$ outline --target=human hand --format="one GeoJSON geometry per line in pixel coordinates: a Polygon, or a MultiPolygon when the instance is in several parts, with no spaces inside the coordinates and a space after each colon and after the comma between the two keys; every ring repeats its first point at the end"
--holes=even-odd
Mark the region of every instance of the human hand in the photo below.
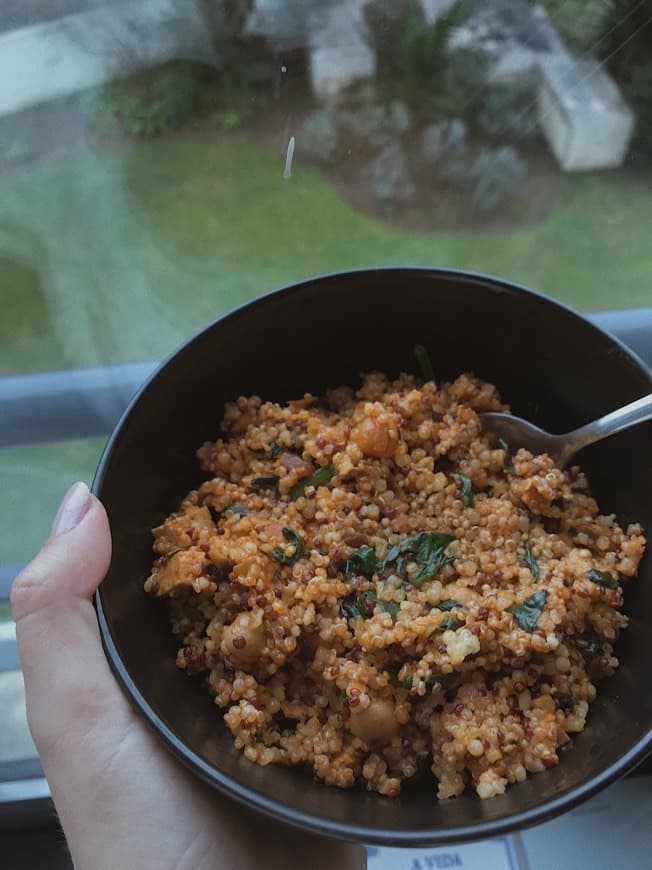
{"type": "Polygon", "coordinates": [[[359,847],[317,837],[262,818],[218,795],[186,771],[165,749],[135,714],[113,677],[104,655],[91,597],[108,570],[111,550],[110,527],[103,507],[81,482],[70,489],[56,515],[50,538],[13,584],[11,600],[25,682],[28,721],[77,870],[173,868],[177,870],[309,868],[313,870],[360,870],[365,867],[364,851],[359,847]]]}

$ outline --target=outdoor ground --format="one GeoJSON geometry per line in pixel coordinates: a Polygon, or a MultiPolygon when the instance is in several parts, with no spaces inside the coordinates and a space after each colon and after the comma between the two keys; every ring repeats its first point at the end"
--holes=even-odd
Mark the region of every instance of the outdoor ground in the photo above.
{"type": "MultiPolygon", "coordinates": [[[[493,232],[489,218],[486,234],[404,232],[357,210],[322,172],[305,164],[298,147],[290,180],[282,179],[284,156],[280,149],[235,137],[175,137],[164,140],[74,150],[0,177],[0,279],[3,312],[0,321],[0,375],[159,356],[169,352],[191,332],[235,304],[284,283],[326,271],[381,264],[443,265],[478,270],[516,280],[584,310],[650,304],[652,271],[649,236],[652,219],[652,188],[625,172],[578,176],[568,179],[557,206],[544,219],[508,233],[493,232]]],[[[0,474],[4,490],[5,520],[0,531],[0,562],[22,562],[46,530],[47,518],[70,479],[91,476],[102,442],[90,441],[0,451],[0,474]]]]}

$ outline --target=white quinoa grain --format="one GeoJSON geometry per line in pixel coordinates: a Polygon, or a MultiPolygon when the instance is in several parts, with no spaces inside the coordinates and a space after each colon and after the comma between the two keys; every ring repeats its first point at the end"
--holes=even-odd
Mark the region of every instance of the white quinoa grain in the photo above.
{"type": "Polygon", "coordinates": [[[619,665],[612,646],[628,622],[620,611],[622,592],[590,581],[591,570],[608,571],[618,582],[635,575],[646,544],[639,524],[622,529],[612,514],[601,514],[578,470],[560,471],[549,457],[519,450],[514,457],[515,473],[504,473],[504,455],[482,435],[477,413],[507,410],[493,386],[464,373],[451,383],[422,384],[407,374],[393,381],[377,372],[364,376],[359,390],[340,386],[315,403],[310,394],[284,405],[243,396],[225,406],[222,439],[202,445],[197,454],[207,477],[154,532],[155,560],[144,591],[168,602],[179,667],[204,678],[239,751],[256,764],[307,765],[322,782],[345,789],[357,784],[392,798],[429,763],[440,800],[460,795],[469,784],[483,800],[503,793],[507,785],[558,763],[558,749],[584,729],[598,679],[609,677],[619,665]],[[463,497],[455,470],[471,480],[473,504],[463,497]],[[538,579],[524,558],[528,545],[538,567],[538,579]],[[305,494],[291,498],[302,481],[305,494]]]}

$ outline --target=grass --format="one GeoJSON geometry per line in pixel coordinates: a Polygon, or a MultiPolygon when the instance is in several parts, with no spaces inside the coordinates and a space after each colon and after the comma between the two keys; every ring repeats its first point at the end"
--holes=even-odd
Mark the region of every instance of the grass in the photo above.
{"type": "Polygon", "coordinates": [[[0,452],[0,476],[2,480],[2,498],[3,520],[0,526],[0,564],[18,565],[30,559],[36,552],[48,533],[59,502],[71,484],[76,480],[83,480],[90,484],[106,439],[95,438],[24,447],[4,448],[0,452]]]}
{"type": "Polygon", "coordinates": [[[3,180],[0,201],[0,278],[3,282],[0,374],[160,356],[208,320],[236,304],[283,283],[324,271],[382,264],[446,265],[485,271],[527,284],[582,309],[650,303],[652,266],[649,255],[649,227],[652,222],[652,190],[615,174],[577,176],[563,202],[542,222],[502,235],[427,235],[393,229],[355,211],[320,171],[302,165],[299,149],[292,179],[282,180],[282,156],[262,146],[235,140],[216,141],[178,138],[95,152],[83,151],[47,161],[25,173],[3,180]]]}
{"type": "MultiPolygon", "coordinates": [[[[291,180],[282,180],[283,156],[261,146],[230,139],[223,141],[178,138],[106,150],[80,151],[46,161],[22,173],[4,177],[0,185],[0,374],[155,357],[168,353],[192,331],[234,305],[281,284],[325,271],[383,264],[447,265],[484,271],[522,282],[583,310],[652,302],[649,229],[652,224],[652,188],[620,174],[576,176],[563,202],[544,221],[503,235],[426,235],[392,229],[354,210],[320,171],[302,165],[300,143],[291,180]]],[[[15,563],[29,558],[45,535],[58,500],[72,480],[91,478],[102,444],[95,440],[0,450],[3,520],[0,532],[0,563],[15,563]]]]}

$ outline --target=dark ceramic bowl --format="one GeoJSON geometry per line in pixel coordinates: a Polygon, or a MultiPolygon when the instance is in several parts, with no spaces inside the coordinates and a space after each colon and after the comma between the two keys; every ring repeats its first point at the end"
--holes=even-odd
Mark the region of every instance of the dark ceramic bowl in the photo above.
{"type": "MultiPolygon", "coordinates": [[[[483,838],[543,821],[581,802],[634,767],[652,748],[652,697],[649,680],[652,657],[652,560],[644,560],[639,578],[626,589],[625,608],[632,621],[617,649],[622,665],[615,676],[602,684],[584,733],[576,737],[556,768],[533,776],[489,802],[471,794],[438,804],[432,778],[406,784],[400,797],[394,801],[360,790],[339,790],[316,783],[302,770],[251,764],[235,748],[216,708],[202,687],[175,667],[175,647],[163,608],[144,594],[143,585],[152,561],[150,529],[176,508],[183,495],[201,481],[194,450],[206,439],[216,438],[224,402],[246,393],[281,401],[343,383],[355,383],[361,370],[380,369],[393,374],[414,369],[413,346],[418,340],[428,345],[436,374],[443,379],[468,370],[495,384],[517,413],[554,432],[564,432],[652,390],[652,373],[622,345],[561,304],[504,281],[452,271],[398,268],[350,272],[311,279],[264,296],[227,314],[185,344],[166,361],[135,398],[112,435],[97,472],[93,490],[108,508],[115,549],[110,570],[95,601],[105,648],[115,674],[138,710],[182,762],[220,791],[274,818],[333,836],[370,843],[402,845],[435,844],[483,838]]],[[[603,509],[652,529],[652,466],[649,459],[652,425],[647,423],[585,450],[580,457],[603,509]]]]}

